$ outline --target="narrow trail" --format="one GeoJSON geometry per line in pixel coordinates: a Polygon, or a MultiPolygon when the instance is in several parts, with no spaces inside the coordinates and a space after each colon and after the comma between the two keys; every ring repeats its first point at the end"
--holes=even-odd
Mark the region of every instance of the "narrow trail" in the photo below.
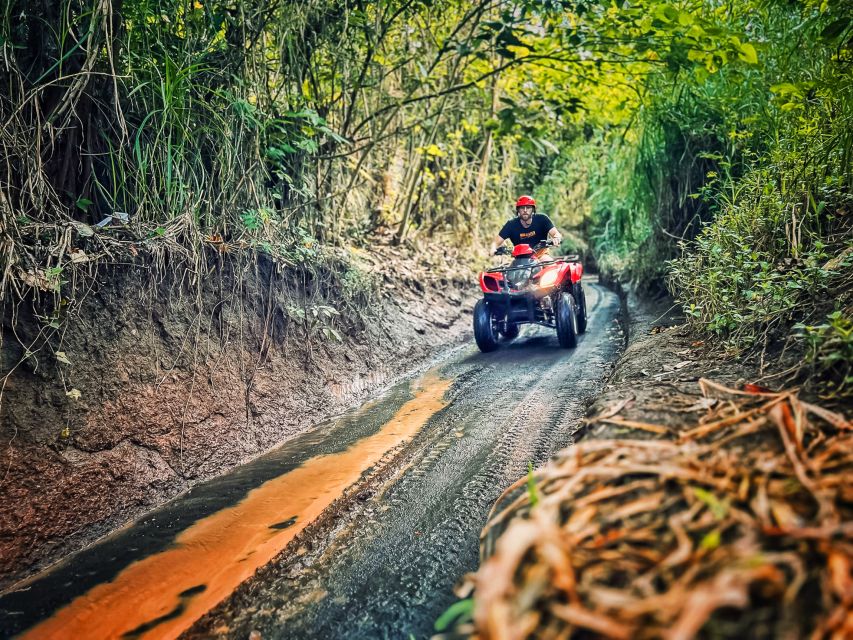
{"type": "Polygon", "coordinates": [[[559,449],[571,444],[587,403],[599,392],[623,342],[617,321],[619,299],[605,288],[586,283],[591,314],[588,331],[574,351],[559,350],[554,332],[528,327],[516,341],[488,355],[472,350],[441,368],[442,374],[455,380],[447,406],[434,416],[409,446],[404,466],[379,486],[316,549],[275,563],[192,629],[186,636],[201,639],[215,632],[235,638],[244,638],[255,629],[265,638],[386,638],[429,637],[434,620],[453,600],[453,582],[478,565],[478,536],[491,505],[504,489],[526,472],[529,461],[538,466],[559,449]]]}
{"type": "Polygon", "coordinates": [[[558,349],[554,332],[529,326],[515,341],[488,355],[468,347],[415,381],[404,384],[250,464],[195,489],[128,528],[0,596],[0,636],[118,638],[243,637],[258,629],[264,638],[392,638],[429,635],[434,620],[452,600],[453,582],[478,564],[478,535],[489,509],[503,488],[525,473],[529,462],[538,465],[571,442],[587,404],[600,390],[622,344],[616,295],[588,281],[589,329],[574,351],[558,349]],[[198,618],[224,598],[220,605],[191,627],[198,618]]]}

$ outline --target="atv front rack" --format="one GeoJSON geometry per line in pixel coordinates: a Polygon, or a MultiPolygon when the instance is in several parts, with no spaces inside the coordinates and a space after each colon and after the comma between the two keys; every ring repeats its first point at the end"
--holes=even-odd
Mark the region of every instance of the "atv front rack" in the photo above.
{"type": "MultiPolygon", "coordinates": [[[[552,260],[538,263],[534,266],[539,267],[550,266],[548,265],[576,262],[580,262],[580,257],[576,254],[571,254],[552,260]]],[[[489,273],[499,272],[500,273],[504,273],[508,271],[533,268],[529,265],[513,267],[508,265],[499,265],[499,266],[487,268],[484,272],[489,273]]]]}

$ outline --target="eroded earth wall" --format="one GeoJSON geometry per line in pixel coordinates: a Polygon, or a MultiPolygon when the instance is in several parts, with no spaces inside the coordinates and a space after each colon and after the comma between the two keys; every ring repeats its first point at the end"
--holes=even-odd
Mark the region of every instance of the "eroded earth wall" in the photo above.
{"type": "Polygon", "coordinates": [[[50,321],[25,302],[4,310],[2,354],[5,383],[0,407],[2,447],[0,456],[0,586],[8,585],[124,524],[198,482],[228,470],[337,413],[460,340],[468,330],[473,301],[465,296],[463,282],[436,276],[378,275],[368,293],[372,305],[334,289],[335,275],[319,270],[280,269],[263,260],[242,266],[214,261],[194,284],[184,276],[166,277],[154,283],[145,269],[124,266],[103,270],[76,303],[65,304],[62,328],[31,354],[50,321]],[[327,312],[333,306],[341,316],[327,312]]]}

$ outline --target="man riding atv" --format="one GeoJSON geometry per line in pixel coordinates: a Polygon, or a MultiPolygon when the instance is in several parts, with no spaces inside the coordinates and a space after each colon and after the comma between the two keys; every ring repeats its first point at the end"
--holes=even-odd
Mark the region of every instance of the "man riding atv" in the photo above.
{"type": "Polygon", "coordinates": [[[578,343],[578,336],[586,330],[587,319],[585,296],[582,284],[583,268],[578,255],[566,256],[555,259],[548,254],[548,246],[559,245],[563,239],[547,215],[535,214],[535,201],[530,196],[521,196],[516,203],[517,218],[506,223],[492,243],[492,254],[505,255],[511,252],[502,244],[508,239],[513,242],[511,263],[487,268],[478,275],[483,298],[476,303],[473,314],[473,325],[475,340],[481,351],[488,352],[497,348],[500,340],[510,341],[519,335],[520,325],[535,324],[556,330],[559,345],[564,348],[574,348],[578,343]]]}
{"type": "MultiPolygon", "coordinates": [[[[505,240],[509,239],[513,245],[527,244],[533,247],[543,241],[558,247],[562,241],[562,237],[548,216],[535,213],[536,207],[535,201],[531,196],[523,195],[516,201],[516,218],[507,221],[493,241],[490,253],[494,255],[499,247],[503,246],[505,240]]],[[[549,261],[553,260],[548,251],[547,246],[535,252],[535,257],[541,261],[549,261]]]]}

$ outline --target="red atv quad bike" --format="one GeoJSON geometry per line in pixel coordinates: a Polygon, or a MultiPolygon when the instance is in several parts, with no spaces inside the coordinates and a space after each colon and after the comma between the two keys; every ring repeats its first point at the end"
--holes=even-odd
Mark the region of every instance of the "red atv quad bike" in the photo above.
{"type": "MultiPolygon", "coordinates": [[[[513,260],[509,265],[496,267],[480,273],[479,280],[484,296],[475,306],[473,319],[475,339],[480,351],[489,352],[497,348],[500,338],[507,342],[518,336],[520,325],[530,323],[555,328],[560,346],[564,348],[574,348],[577,344],[577,337],[585,332],[587,324],[586,302],[581,280],[583,269],[578,256],[573,255],[552,261],[540,261],[534,254],[549,245],[543,241],[532,247],[527,244],[516,245],[512,251],[513,260]]],[[[509,251],[501,246],[494,255],[505,255],[509,251]]]]}

